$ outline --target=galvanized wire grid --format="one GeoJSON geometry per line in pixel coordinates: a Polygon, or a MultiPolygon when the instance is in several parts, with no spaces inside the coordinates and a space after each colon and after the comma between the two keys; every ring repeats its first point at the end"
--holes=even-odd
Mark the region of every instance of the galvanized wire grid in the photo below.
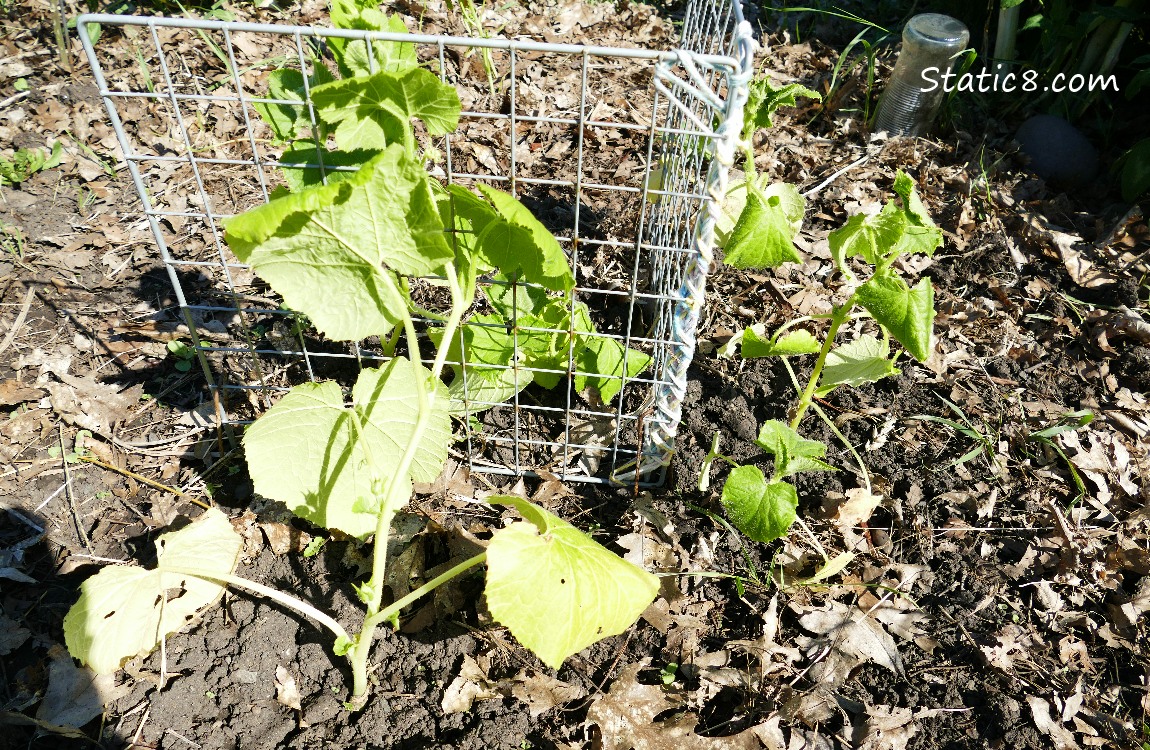
{"type": "MultiPolygon", "coordinates": [[[[220,426],[249,423],[291,384],[334,377],[348,385],[358,369],[385,361],[378,339],[349,345],[323,340],[294,317],[228,248],[220,221],[266,201],[282,181],[276,169],[281,151],[252,105],[261,102],[291,106],[315,129],[316,117],[306,88],[303,102],[266,98],[266,75],[271,68],[293,67],[307,75],[322,56],[324,38],[411,42],[425,64],[458,90],[465,105],[457,132],[427,144],[443,153],[433,172],[440,180],[470,186],[482,181],[518,195],[554,233],[570,258],[577,282],[574,297],[589,306],[599,336],[653,356],[652,365],[634,378],[622,377],[620,394],[608,405],[574,389],[574,356],[552,392],[532,386],[507,403],[468,402],[475,411],[460,421],[461,446],[471,470],[513,475],[545,473],[565,480],[607,482],[613,473],[641,486],[661,484],[677,427],[712,240],[714,197],[721,194],[738,132],[753,42],[737,8],[725,0],[698,0],[690,5],[684,24],[684,50],[669,52],[222,22],[89,14],[78,19],[80,35],[192,342],[215,400],[220,426]],[[596,152],[606,143],[625,157],[613,171],[596,152]],[[476,67],[484,58],[505,89],[496,93],[476,67]],[[651,190],[649,167],[659,163],[663,174],[661,190],[651,190]],[[91,42],[89,24],[102,28],[98,45],[91,42]],[[619,81],[643,83],[619,92],[619,81]],[[538,158],[557,151],[561,159],[538,158]]],[[[435,297],[435,282],[414,282],[414,292],[435,297]]]]}

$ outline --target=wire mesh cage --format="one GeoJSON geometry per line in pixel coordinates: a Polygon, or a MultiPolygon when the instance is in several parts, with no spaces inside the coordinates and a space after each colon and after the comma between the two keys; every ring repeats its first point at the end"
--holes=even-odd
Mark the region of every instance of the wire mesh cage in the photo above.
{"type": "MultiPolygon", "coordinates": [[[[268,130],[269,110],[299,122],[301,133],[320,133],[307,82],[325,62],[325,46],[336,38],[363,43],[373,64],[372,43],[403,42],[415,45],[421,64],[456,89],[463,107],[457,130],[422,143],[433,175],[444,184],[491,185],[518,197],[554,235],[567,255],[576,283],[563,324],[509,322],[512,338],[534,332],[574,336],[572,320],[582,319],[580,346],[615,346],[625,361],[599,373],[568,344],[565,356],[548,366],[529,366],[518,350],[498,375],[514,383],[509,398],[492,397],[465,356],[454,362],[460,456],[473,471],[515,475],[552,475],[566,481],[624,481],[643,486],[660,484],[673,448],[712,248],[714,222],[741,126],[754,43],[735,0],[693,0],[685,15],[680,49],[661,51],[210,21],[91,14],[80,17],[77,27],[192,343],[211,391],[217,420],[224,430],[252,421],[289,387],[312,379],[353,380],[358,368],[378,366],[395,348],[379,338],[349,344],[325,339],[290,309],[228,249],[222,222],[284,191],[285,169],[317,169],[322,180],[341,168],[320,148],[300,149],[268,130]],[[303,90],[291,97],[268,91],[271,70],[298,70],[303,90]]],[[[482,280],[486,298],[530,296],[542,290],[489,277],[482,280]]],[[[482,338],[483,317],[477,314],[464,323],[464,343],[482,338]]],[[[436,297],[436,280],[412,280],[412,296],[436,297]]],[[[423,335],[434,338],[436,320],[423,319],[423,335]]]]}

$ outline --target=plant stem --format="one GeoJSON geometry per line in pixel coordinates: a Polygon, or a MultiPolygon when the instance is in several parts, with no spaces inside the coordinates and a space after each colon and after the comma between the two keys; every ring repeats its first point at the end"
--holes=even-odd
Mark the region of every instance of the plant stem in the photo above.
{"type": "Polygon", "coordinates": [[[471,568],[484,562],[486,558],[486,551],[462,562],[411,592],[366,620],[364,626],[373,628],[396,617],[403,609],[440,586],[471,568]]]}
{"type": "Polygon", "coordinates": [[[853,305],[853,296],[847,303],[832,310],[831,323],[807,385],[803,392],[797,405],[795,415],[790,424],[791,428],[796,430],[812,401],[828,354],[833,345],[838,330],[845,321],[849,319],[849,312],[853,305]]]}
{"type": "Polygon", "coordinates": [[[822,409],[816,404],[812,404],[812,407],[833,433],[838,438],[855,460],[863,477],[867,494],[873,494],[870,477],[865,465],[857,451],[851,443],[822,409]]]}
{"type": "Polygon", "coordinates": [[[216,581],[241,588],[273,600],[302,614],[313,619],[326,627],[338,638],[348,638],[347,634],[343,627],[330,616],[304,601],[281,591],[233,574],[209,573],[192,568],[185,568],[161,565],[159,569],[163,572],[191,576],[202,579],[216,581]]]}
{"type": "MultiPolygon", "coordinates": [[[[412,364],[418,398],[418,411],[412,434],[399,463],[391,473],[378,518],[376,527],[372,574],[367,585],[369,598],[365,620],[353,649],[349,653],[353,674],[352,703],[359,703],[365,698],[367,687],[367,666],[377,625],[388,618],[381,615],[390,612],[393,606],[380,612],[385,580],[389,531],[396,510],[408,500],[409,485],[406,480],[432,414],[437,394],[436,388],[445,362],[448,349],[462,318],[466,301],[453,265],[447,264],[446,273],[452,296],[452,307],[444,326],[444,332],[430,376],[426,377],[419,353],[417,336],[411,315],[405,310],[403,324],[408,341],[408,354],[412,364]]],[[[373,474],[381,468],[367,455],[373,474]]]]}

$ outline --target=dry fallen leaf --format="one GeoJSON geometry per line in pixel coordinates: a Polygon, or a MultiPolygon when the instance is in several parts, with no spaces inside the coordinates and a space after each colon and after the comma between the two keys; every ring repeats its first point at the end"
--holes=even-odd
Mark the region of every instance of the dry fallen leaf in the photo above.
{"type": "Polygon", "coordinates": [[[824,609],[810,609],[798,608],[800,625],[807,630],[823,636],[832,648],[825,658],[811,668],[810,677],[823,684],[838,685],[845,681],[853,669],[864,662],[871,661],[888,669],[900,676],[904,675],[903,664],[893,638],[876,620],[857,607],[850,606],[837,602],[832,602],[824,609]]]}
{"type": "Polygon", "coordinates": [[[131,688],[130,684],[116,687],[114,674],[97,675],[86,667],[76,667],[69,653],[62,646],[53,646],[49,651],[50,658],[48,688],[36,714],[36,720],[57,726],[82,727],[104,712],[104,705],[113,701],[126,694],[131,688]]]}
{"type": "Polygon", "coordinates": [[[852,488],[846,492],[846,499],[839,507],[835,516],[836,523],[843,528],[851,528],[856,527],[870,518],[874,511],[882,503],[882,496],[868,493],[865,488],[852,488]]]}
{"type": "Polygon", "coordinates": [[[625,666],[612,685],[609,692],[596,698],[588,710],[587,721],[597,726],[602,734],[602,750],[677,750],[689,748],[693,750],[760,750],[762,744],[752,728],[732,736],[708,738],[697,735],[694,730],[698,722],[698,716],[694,712],[684,711],[661,721],[654,721],[658,714],[683,707],[682,697],[660,685],[643,685],[638,680],[638,673],[649,665],[649,660],[625,666]]]}
{"type": "Polygon", "coordinates": [[[128,417],[139,404],[143,391],[142,384],[123,389],[115,385],[100,383],[90,376],[78,377],[59,372],[55,374],[62,382],[49,382],[45,386],[49,392],[53,409],[68,423],[91,431],[109,439],[113,437],[113,426],[128,417]]]}
{"type": "Polygon", "coordinates": [[[1056,750],[1079,750],[1079,746],[1076,741],[1072,732],[1065,727],[1057,720],[1051,717],[1049,703],[1041,698],[1027,695],[1026,699],[1030,707],[1035,724],[1040,732],[1050,737],[1056,750]]]}
{"type": "MultiPolygon", "coordinates": [[[[499,685],[489,680],[486,668],[480,665],[475,658],[465,655],[458,675],[446,688],[440,705],[444,713],[460,713],[469,711],[476,700],[486,700],[501,697],[499,685]]],[[[487,658],[481,657],[486,663],[487,658]]]]}
{"type": "Polygon", "coordinates": [[[528,705],[529,711],[533,718],[554,707],[585,696],[587,691],[581,687],[570,684],[544,674],[523,670],[510,681],[512,696],[528,705]]]}
{"type": "Polygon", "coordinates": [[[289,670],[282,666],[276,666],[274,682],[276,690],[276,698],[279,703],[296,711],[298,724],[300,728],[308,727],[308,723],[303,719],[300,692],[293,676],[289,670]]]}
{"type": "Polygon", "coordinates": [[[8,379],[0,383],[0,406],[9,406],[40,399],[46,393],[42,389],[29,386],[15,379],[8,379]]]}
{"type": "Polygon", "coordinates": [[[892,706],[868,706],[866,708],[866,719],[864,725],[857,730],[855,739],[857,750],[905,750],[908,741],[916,735],[919,728],[915,720],[937,715],[939,711],[932,709],[923,709],[916,712],[912,709],[892,706]]]}

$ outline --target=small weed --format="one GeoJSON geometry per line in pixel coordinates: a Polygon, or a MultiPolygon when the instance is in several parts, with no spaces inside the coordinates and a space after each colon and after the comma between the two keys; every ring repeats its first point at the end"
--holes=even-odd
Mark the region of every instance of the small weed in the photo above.
{"type": "Polygon", "coordinates": [[[38,172],[58,166],[61,162],[63,157],[63,146],[58,140],[52,147],[51,151],[38,148],[21,148],[14,153],[11,158],[0,156],[0,185],[16,185],[22,183],[38,172]]]}
{"type": "Polygon", "coordinates": [[[960,421],[929,415],[915,415],[908,419],[926,421],[942,424],[975,441],[975,447],[951,463],[947,468],[951,468],[966,463],[984,454],[992,474],[999,476],[1005,470],[996,454],[996,447],[998,443],[998,430],[993,431],[984,424],[976,426],[960,407],[945,398],[939,397],[960,421]]]}
{"type": "Polygon", "coordinates": [[[677,680],[677,672],[679,668],[679,664],[673,662],[669,662],[661,669],[659,674],[660,680],[664,686],[670,686],[677,680]]]}
{"type": "Polygon", "coordinates": [[[166,348],[169,353],[175,361],[174,366],[177,371],[185,373],[191,370],[196,357],[196,353],[195,349],[182,341],[178,340],[173,340],[168,342],[166,348]]]}
{"type": "Polygon", "coordinates": [[[1055,439],[1060,434],[1077,430],[1089,424],[1094,418],[1093,412],[1086,409],[1065,413],[1052,424],[1044,428],[1032,432],[1025,438],[1028,443],[1036,443],[1055,452],[1067,466],[1073,482],[1078,492],[1075,502],[1085,496],[1087,491],[1080,475],[1072,462],[1055,439]]]}
{"type": "Polygon", "coordinates": [[[26,240],[21,230],[15,225],[0,221],[0,249],[9,254],[15,256],[18,260],[23,260],[25,256],[26,240]]]}

